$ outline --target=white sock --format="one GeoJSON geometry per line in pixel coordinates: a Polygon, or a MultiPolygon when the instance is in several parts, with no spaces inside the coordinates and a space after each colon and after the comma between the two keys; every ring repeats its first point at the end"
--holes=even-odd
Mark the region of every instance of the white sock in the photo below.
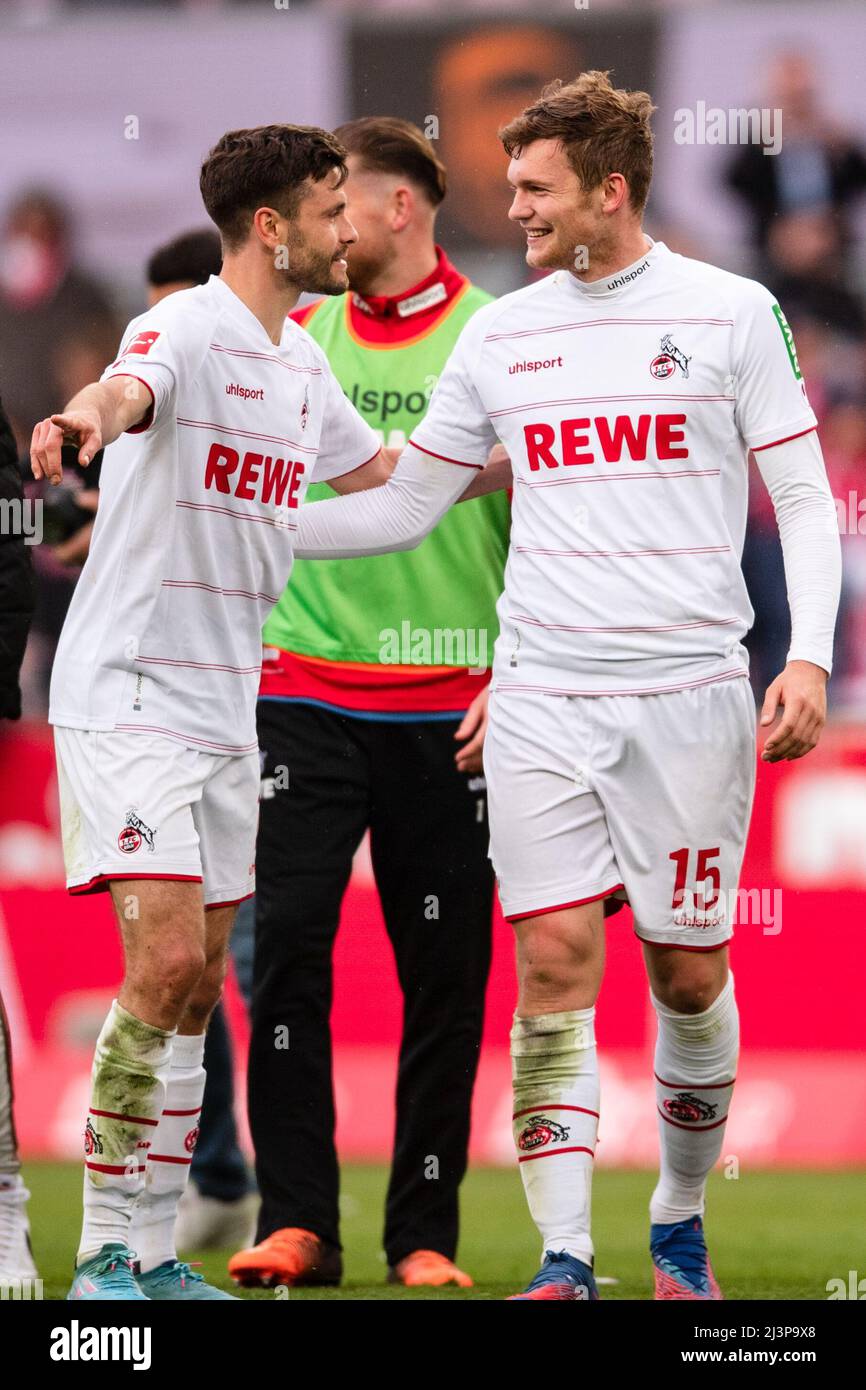
{"type": "Polygon", "coordinates": [[[521,1175],[530,1212],[543,1240],[543,1251],[566,1252],[591,1265],[594,1251],[590,1233],[591,1180],[599,1111],[599,1082],[594,1030],[594,1008],[526,1018],[515,1016],[510,1038],[514,1092],[514,1135],[521,1175]]]}
{"type": "Polygon", "coordinates": [[[174,1033],[154,1027],[133,1016],[114,1000],[97,1041],[91,1076],[91,1102],[85,1134],[84,1215],[78,1263],[96,1254],[107,1241],[128,1245],[129,1225],[133,1207],[144,1185],[146,1151],[157,1129],[163,1106],[174,1033]]]}
{"type": "Polygon", "coordinates": [[[164,1109],[148,1155],[146,1181],[133,1213],[129,1244],[137,1252],[143,1274],[167,1261],[177,1260],[174,1234],[178,1203],[187,1183],[198,1131],[206,1076],[203,1066],[205,1035],[175,1035],[167,1083],[164,1109]]]}
{"type": "Polygon", "coordinates": [[[739,1046],[739,1020],[731,974],[720,994],[705,1012],[688,1015],[673,1012],[650,994],[658,1018],[655,1069],[660,1149],[660,1177],[649,1206],[652,1223],[673,1223],[704,1212],[706,1180],[720,1154],[735,1077],[739,1046]]]}

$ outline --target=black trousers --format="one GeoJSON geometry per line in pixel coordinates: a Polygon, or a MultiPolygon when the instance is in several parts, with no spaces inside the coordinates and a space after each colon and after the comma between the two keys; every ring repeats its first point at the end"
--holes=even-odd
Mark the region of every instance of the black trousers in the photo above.
{"type": "Polygon", "coordinates": [[[258,1240],[283,1226],[302,1227],[339,1246],[339,1173],[335,1146],[331,1040],[332,950],[355,849],[369,826],[374,874],[405,1000],[397,1086],[395,1139],[384,1230],[385,1255],[392,1266],[416,1248],[434,1249],[453,1259],[458,1237],[458,1188],[466,1170],[471,1098],[478,1060],[491,947],[493,876],[489,862],[486,794],[482,778],[458,773],[454,764],[456,721],[386,722],[362,720],[301,703],[259,702],[259,741],[265,760],[263,777],[276,779],[273,794],[262,797],[257,853],[256,931],[248,1089],[250,1122],[262,1201],[258,1240]],[[287,768],[289,788],[280,790],[278,769],[287,768]]]}

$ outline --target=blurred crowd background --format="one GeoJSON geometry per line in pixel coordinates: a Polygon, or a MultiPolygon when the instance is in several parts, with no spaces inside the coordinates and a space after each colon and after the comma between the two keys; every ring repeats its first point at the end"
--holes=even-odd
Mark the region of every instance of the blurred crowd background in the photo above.
{"type": "MultiPolygon", "coordinates": [[[[449,192],[440,222],[443,245],[462,270],[495,294],[526,283],[520,236],[508,222],[505,162],[495,131],[548,81],[590,67],[612,68],[619,84],[648,88],[656,103],[657,174],[646,225],[672,248],[763,280],[777,295],[793,328],[810,400],[816,412],[843,540],[844,586],[831,705],[834,717],[866,717],[866,91],[859,72],[866,47],[866,9],[860,4],[611,3],[556,0],[539,11],[503,0],[427,6],[416,0],[290,0],[177,0],[173,5],[149,0],[15,0],[0,11],[1,105],[6,151],[0,182],[0,392],[25,462],[33,422],[60,407],[112,359],[123,324],[145,305],[144,266],[155,246],[204,221],[197,195],[198,162],[228,126],[280,120],[328,125],[362,114],[397,114],[418,122],[435,140],[449,171],[449,192]],[[754,143],[677,143],[677,111],[763,107],[782,112],[782,148],[772,156],[754,143]]],[[[789,634],[783,566],[772,509],[757,480],[743,562],[757,618],[750,641],[756,693],[783,667],[789,634]]],[[[34,549],[40,598],[23,675],[25,716],[44,716],[52,654],[77,572],[47,542],[34,549]]]]}

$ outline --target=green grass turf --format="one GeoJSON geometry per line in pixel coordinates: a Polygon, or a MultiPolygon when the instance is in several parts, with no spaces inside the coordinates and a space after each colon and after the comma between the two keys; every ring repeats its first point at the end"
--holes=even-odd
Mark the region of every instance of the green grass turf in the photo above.
{"type": "MultiPolygon", "coordinates": [[[[742,1172],[738,1180],[726,1180],[719,1172],[711,1175],[706,1223],[715,1270],[727,1299],[827,1299],[826,1282],[862,1265],[862,1233],[866,1225],[866,1173],[850,1170],[836,1173],[742,1172]]],[[[382,1166],[348,1165],[343,1170],[342,1192],[345,1281],[341,1289],[291,1289],[289,1299],[500,1299],[524,1286],[537,1267],[538,1240],[527,1213],[518,1174],[505,1169],[474,1169],[463,1187],[462,1232],[459,1261],[477,1280],[474,1290],[407,1290],[385,1284],[385,1265],[380,1246],[386,1171],[382,1166]]],[[[597,1249],[596,1274],[615,1277],[619,1283],[600,1289],[604,1299],[650,1299],[652,1294],[651,1268],[646,1249],[648,1234],[647,1204],[655,1178],[650,1172],[599,1171],[594,1182],[594,1231],[597,1249]]],[[[80,1221],[80,1165],[29,1162],[24,1167],[24,1178],[32,1193],[30,1216],[34,1251],[47,1299],[65,1298],[80,1221]]],[[[226,1272],[227,1251],[201,1254],[202,1271],[211,1282],[234,1291],[226,1272]]],[[[241,1297],[273,1300],[271,1291],[245,1290],[241,1297]]]]}

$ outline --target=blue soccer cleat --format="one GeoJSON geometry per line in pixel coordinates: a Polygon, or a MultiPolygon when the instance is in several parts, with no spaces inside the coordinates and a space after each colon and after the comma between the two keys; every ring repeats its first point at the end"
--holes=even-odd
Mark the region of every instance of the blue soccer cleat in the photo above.
{"type": "Polygon", "coordinates": [[[200,1274],[193,1270],[189,1264],[178,1260],[170,1260],[162,1263],[146,1273],[138,1273],[136,1278],[146,1297],[154,1301],[168,1300],[177,1301],[231,1300],[238,1301],[235,1296],[208,1284],[200,1274]]]}
{"type": "Polygon", "coordinates": [[[120,1243],[106,1243],[98,1254],[85,1261],[76,1269],[67,1300],[147,1300],[147,1295],[141,1291],[134,1276],[133,1269],[134,1253],[120,1243]]]}
{"type": "Polygon", "coordinates": [[[595,1301],[600,1298],[591,1267],[575,1257],[564,1252],[546,1251],[541,1268],[527,1287],[522,1293],[510,1296],[509,1301],[550,1299],[564,1301],[595,1301]]]}
{"type": "Polygon", "coordinates": [[[723,1296],[714,1275],[708,1255],[701,1216],[694,1216],[673,1224],[651,1224],[650,1247],[654,1267],[655,1283],[655,1300],[722,1300],[723,1296]]]}

